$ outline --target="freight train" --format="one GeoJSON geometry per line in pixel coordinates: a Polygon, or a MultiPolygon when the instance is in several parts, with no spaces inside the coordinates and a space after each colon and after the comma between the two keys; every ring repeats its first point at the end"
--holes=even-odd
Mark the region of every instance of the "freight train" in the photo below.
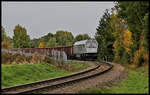
{"type": "Polygon", "coordinates": [[[18,52],[24,54],[22,53],[27,53],[32,54],[36,52],[40,55],[53,56],[54,56],[54,52],[53,51],[55,50],[60,51],[64,51],[66,54],[68,59],[72,59],[77,58],[81,59],[88,58],[95,59],[97,58],[97,54],[98,44],[96,40],[81,40],[83,41],[79,41],[75,42],[72,46],[61,46],[57,47],[41,48],[29,48],[15,49],[17,48],[11,49],[11,51],[18,52]]]}

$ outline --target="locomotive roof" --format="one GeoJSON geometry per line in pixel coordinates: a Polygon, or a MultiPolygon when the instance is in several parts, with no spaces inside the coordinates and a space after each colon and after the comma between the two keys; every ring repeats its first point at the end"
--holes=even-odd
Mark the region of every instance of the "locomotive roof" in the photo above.
{"type": "Polygon", "coordinates": [[[81,41],[74,42],[76,43],[73,45],[77,45],[86,44],[87,40],[83,40],[81,41]]]}
{"type": "MultiPolygon", "coordinates": [[[[74,46],[75,45],[79,45],[86,44],[87,41],[90,41],[88,40],[83,40],[75,42],[74,46]]],[[[96,39],[95,41],[97,42],[96,39]]]]}

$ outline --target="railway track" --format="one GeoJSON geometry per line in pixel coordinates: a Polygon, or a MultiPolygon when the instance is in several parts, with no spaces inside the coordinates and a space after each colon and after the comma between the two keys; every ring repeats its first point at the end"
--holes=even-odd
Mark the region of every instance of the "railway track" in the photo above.
{"type": "Polygon", "coordinates": [[[55,89],[61,89],[61,87],[68,86],[72,84],[89,78],[94,77],[98,75],[102,74],[110,70],[113,66],[112,64],[104,62],[101,63],[95,62],[96,66],[93,68],[77,73],[70,75],[65,76],[51,79],[37,82],[32,83],[28,84],[21,85],[5,88],[1,90],[2,94],[18,94],[35,93],[44,93],[48,91],[51,91],[55,89]]]}

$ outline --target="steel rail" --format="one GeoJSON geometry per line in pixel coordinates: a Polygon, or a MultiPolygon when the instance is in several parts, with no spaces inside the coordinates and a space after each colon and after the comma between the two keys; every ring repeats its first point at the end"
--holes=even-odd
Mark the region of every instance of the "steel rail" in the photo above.
{"type": "Polygon", "coordinates": [[[25,84],[14,86],[9,87],[1,89],[2,94],[5,93],[3,94],[8,93],[17,89],[22,89],[33,86],[36,87],[36,85],[43,84],[50,82],[52,82],[64,79],[71,77],[76,76],[90,72],[100,67],[100,65],[96,63],[98,65],[93,68],[88,69],[80,72],[69,75],[59,77],[55,78],[47,79],[49,80],[44,80],[36,82],[25,84]]]}
{"type": "Polygon", "coordinates": [[[63,86],[72,84],[72,83],[81,81],[89,78],[97,76],[103,74],[107,72],[113,68],[113,65],[109,62],[106,63],[105,61],[105,63],[109,66],[109,68],[103,71],[87,76],[84,76],[80,78],[71,80],[56,84],[48,86],[37,88],[31,90],[25,91],[18,93],[16,94],[23,94],[36,93],[38,92],[38,94],[41,94],[42,90],[52,90],[58,88],[56,89],[63,87],[63,86]]]}
{"type": "MultiPolygon", "coordinates": [[[[105,74],[103,73],[107,72],[112,69],[113,65],[108,62],[102,62],[105,63],[109,66],[109,68],[103,71],[95,73],[95,74],[90,75],[81,77],[77,79],[74,79],[70,80],[60,83],[58,83],[47,86],[36,88],[31,89],[26,91],[23,91],[15,93],[15,94],[19,94],[32,93],[38,93],[36,92],[40,93],[42,89],[43,90],[47,90],[46,89],[50,90],[63,87],[63,86],[72,84],[73,83],[78,82],[82,80],[88,79],[89,78],[94,77],[98,75],[105,74]]],[[[93,68],[89,70],[91,71],[87,70],[85,72],[81,72],[71,75],[60,77],[52,79],[50,80],[59,80],[63,79],[67,77],[75,76],[83,73],[89,72],[98,68],[101,66],[99,65],[95,67],[95,69],[93,68]]],[[[37,82],[34,84],[39,83],[41,82],[37,82]]],[[[2,94],[3,92],[5,90],[2,90],[2,94]]],[[[47,81],[42,81],[45,82],[47,81]]]]}

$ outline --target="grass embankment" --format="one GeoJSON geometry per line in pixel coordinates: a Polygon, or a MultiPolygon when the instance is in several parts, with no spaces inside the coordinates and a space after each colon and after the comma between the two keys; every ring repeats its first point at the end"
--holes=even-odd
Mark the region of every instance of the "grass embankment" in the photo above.
{"type": "Polygon", "coordinates": [[[6,87],[13,86],[21,84],[29,83],[41,80],[50,79],[48,78],[53,78],[57,77],[71,74],[71,73],[79,71],[87,68],[88,66],[87,64],[83,64],[74,62],[69,62],[69,63],[65,65],[67,66],[65,67],[70,67],[70,69],[68,68],[68,70],[64,68],[61,67],[61,69],[54,65],[46,63],[30,64],[16,64],[6,65],[2,64],[2,88],[6,87]]]}
{"type": "Polygon", "coordinates": [[[67,71],[76,72],[82,71],[83,70],[89,67],[89,65],[85,62],[80,62],[68,61],[67,63],[62,65],[63,64],[54,64],[55,66],[61,69],[63,69],[67,71]]]}
{"type": "Polygon", "coordinates": [[[104,94],[108,93],[110,94],[119,93],[117,94],[122,93],[138,93],[136,94],[141,93],[141,94],[143,93],[148,94],[149,90],[148,92],[149,87],[148,84],[149,84],[148,79],[149,81],[148,72],[148,67],[144,68],[146,67],[139,67],[141,68],[131,69],[128,68],[128,79],[121,82],[116,85],[118,86],[113,86],[106,89],[107,88],[95,88],[87,89],[80,92],[83,93],[91,93],[104,94]]]}
{"type": "Polygon", "coordinates": [[[38,63],[40,64],[23,64],[17,65],[19,64],[7,65],[3,65],[2,63],[2,88],[5,87],[17,85],[22,84],[29,83],[34,81],[45,80],[43,79],[53,78],[59,76],[68,75],[66,74],[71,74],[71,72],[63,71],[58,69],[54,66],[53,65],[44,63],[45,64],[38,63]]]}
{"type": "Polygon", "coordinates": [[[1,64],[2,68],[2,87],[3,88],[11,86],[15,86],[16,85],[29,83],[42,80],[53,78],[61,76],[63,76],[71,74],[74,72],[77,72],[87,68],[88,66],[89,68],[88,64],[86,64],[78,62],[74,62],[70,61],[66,63],[62,64],[53,60],[48,58],[45,58],[41,59],[37,57],[39,56],[27,57],[21,55],[15,54],[16,55],[2,54],[6,56],[2,56],[3,61],[2,61],[3,63],[1,64]],[[38,58],[38,62],[37,60],[38,58]],[[8,60],[5,60],[6,59],[8,60]]]}

